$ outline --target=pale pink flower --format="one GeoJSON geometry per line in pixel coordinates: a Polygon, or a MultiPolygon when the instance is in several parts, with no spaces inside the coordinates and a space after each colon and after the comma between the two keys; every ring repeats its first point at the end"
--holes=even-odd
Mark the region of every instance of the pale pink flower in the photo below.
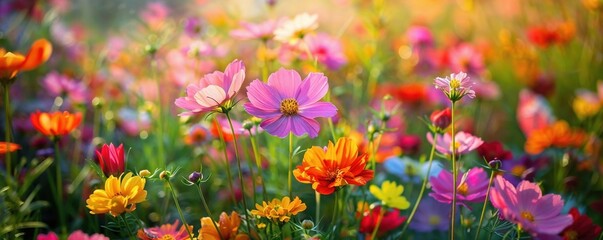
{"type": "MultiPolygon", "coordinates": [[[[452,138],[450,134],[446,133],[443,135],[437,134],[435,139],[437,143],[435,147],[438,152],[445,155],[451,155],[454,149],[456,155],[463,154],[467,153],[474,150],[483,144],[483,140],[466,132],[461,131],[455,134],[455,142],[453,146],[452,142],[452,138]]],[[[434,144],[434,140],[431,133],[427,133],[427,140],[432,144],[434,144]]]]}
{"type": "Polygon", "coordinates": [[[206,75],[197,83],[188,84],[186,91],[188,96],[176,99],[175,105],[188,111],[178,114],[181,116],[189,116],[197,114],[201,114],[212,111],[215,112],[223,112],[228,111],[234,106],[235,102],[234,98],[239,91],[245,78],[245,67],[242,61],[238,60],[233,60],[226,68],[225,72],[216,71],[206,75]]]}
{"type": "MultiPolygon", "coordinates": [[[[456,204],[466,205],[466,203],[475,202],[483,202],[485,198],[488,186],[488,176],[482,168],[474,167],[464,174],[461,170],[457,176],[456,197],[456,204]]],[[[452,173],[446,170],[442,170],[436,177],[430,177],[430,182],[433,192],[429,194],[431,196],[439,202],[450,204],[453,198],[453,178],[452,173]]]]}
{"type": "Polygon", "coordinates": [[[273,38],[275,30],[281,21],[277,20],[271,19],[264,22],[256,24],[247,22],[241,22],[240,24],[242,28],[236,29],[231,31],[230,34],[234,38],[242,40],[250,40],[257,39],[261,40],[266,41],[273,38]]]}
{"type": "Polygon", "coordinates": [[[527,181],[523,181],[516,187],[501,176],[497,176],[494,181],[494,185],[490,194],[490,200],[493,206],[498,209],[504,219],[520,226],[522,230],[529,232],[534,236],[551,235],[557,235],[573,222],[573,218],[568,214],[561,214],[564,203],[560,195],[554,194],[548,194],[543,196],[540,188],[537,184],[527,181]]]}
{"type": "Polygon", "coordinates": [[[88,98],[88,93],[86,85],[82,81],[77,81],[65,75],[53,71],[45,76],[42,82],[43,87],[51,94],[54,96],[66,96],[71,100],[76,103],[80,103],[85,102],[88,98]]]}
{"type": "Polygon", "coordinates": [[[312,32],[318,28],[318,15],[314,14],[303,13],[298,15],[297,15],[292,19],[286,21],[281,24],[275,29],[274,34],[275,35],[274,39],[281,42],[286,43],[293,45],[297,44],[301,40],[308,34],[312,32]]]}
{"type": "Polygon", "coordinates": [[[526,137],[530,135],[532,131],[548,126],[554,122],[555,118],[552,113],[552,110],[548,102],[545,98],[530,91],[526,89],[520,91],[519,97],[519,101],[517,111],[517,119],[520,128],[526,137]]]}
{"type": "Polygon", "coordinates": [[[452,102],[456,102],[466,96],[473,98],[475,97],[475,91],[471,89],[472,85],[474,84],[467,75],[465,72],[460,72],[456,74],[452,74],[448,77],[443,78],[437,77],[435,80],[435,88],[441,90],[452,102]]]}
{"type": "Polygon", "coordinates": [[[315,35],[310,35],[305,38],[306,43],[313,58],[316,58],[319,63],[324,64],[328,68],[332,70],[337,70],[348,61],[344,53],[343,49],[339,40],[333,38],[328,35],[323,33],[320,33],[315,35]]]}

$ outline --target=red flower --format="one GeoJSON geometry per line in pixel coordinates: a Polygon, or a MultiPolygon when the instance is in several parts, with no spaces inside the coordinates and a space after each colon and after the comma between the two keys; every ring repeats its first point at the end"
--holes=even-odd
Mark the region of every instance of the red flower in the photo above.
{"type": "Polygon", "coordinates": [[[125,166],[123,144],[121,144],[116,148],[112,143],[109,145],[104,144],[100,150],[100,151],[96,150],[96,155],[98,159],[101,168],[103,172],[106,176],[112,175],[116,177],[120,176],[124,172],[125,166]]]}
{"type": "Polygon", "coordinates": [[[585,215],[581,215],[577,208],[573,207],[569,212],[573,219],[573,224],[564,229],[560,236],[562,236],[564,240],[578,240],[576,239],[585,240],[590,240],[595,239],[598,237],[602,230],[600,226],[595,225],[589,217],[585,215]]]}
{"type": "Polygon", "coordinates": [[[491,161],[495,159],[502,160],[509,160],[513,158],[512,153],[512,152],[505,150],[502,144],[498,141],[492,141],[490,142],[484,142],[481,146],[477,148],[477,151],[480,157],[481,158],[485,159],[487,162],[491,161]]]}
{"type": "Polygon", "coordinates": [[[452,118],[451,114],[451,110],[450,108],[446,108],[446,109],[439,111],[434,111],[430,116],[430,120],[434,126],[440,129],[445,129],[451,124],[452,118]]]}
{"type": "MultiPolygon", "coordinates": [[[[378,229],[377,232],[377,236],[381,236],[386,233],[392,230],[397,228],[403,224],[407,217],[400,215],[400,211],[396,209],[391,209],[384,214],[378,229]]],[[[359,229],[359,233],[366,233],[366,238],[364,239],[370,240],[372,232],[376,226],[381,210],[381,206],[378,206],[373,209],[367,215],[362,218],[359,229]]]]}
{"type": "Polygon", "coordinates": [[[419,136],[415,135],[401,135],[399,139],[399,145],[402,149],[403,153],[406,155],[411,155],[415,154],[419,151],[421,143],[421,140],[419,136]]]}

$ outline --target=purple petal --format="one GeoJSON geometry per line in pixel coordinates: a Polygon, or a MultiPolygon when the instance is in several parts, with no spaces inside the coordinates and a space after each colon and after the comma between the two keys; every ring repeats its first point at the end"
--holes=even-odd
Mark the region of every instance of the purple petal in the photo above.
{"type": "Polygon", "coordinates": [[[263,119],[265,119],[277,117],[282,115],[282,113],[277,109],[273,109],[269,110],[256,107],[256,106],[249,102],[244,104],[244,109],[250,114],[256,117],[263,119]]]}
{"type": "Polygon", "coordinates": [[[307,133],[311,139],[317,136],[320,129],[320,125],[319,124],[316,120],[297,115],[293,116],[291,116],[291,125],[293,133],[297,136],[301,136],[307,133]]]}
{"type": "Polygon", "coordinates": [[[271,74],[268,79],[268,85],[273,87],[273,89],[277,91],[280,96],[280,99],[295,98],[295,95],[301,83],[301,78],[299,74],[294,70],[289,70],[282,68],[277,71],[271,74]]]}
{"type": "Polygon", "coordinates": [[[247,88],[247,95],[251,104],[252,104],[257,108],[268,110],[276,109],[280,109],[280,103],[281,99],[279,98],[278,94],[271,86],[267,85],[262,82],[258,80],[253,80],[255,81],[251,82],[247,88]]]}
{"type": "Polygon", "coordinates": [[[289,119],[291,117],[279,116],[281,117],[277,117],[269,118],[263,121],[260,125],[265,131],[272,135],[282,138],[286,137],[291,131],[291,127],[289,119]]]}
{"type": "Polygon", "coordinates": [[[569,215],[561,215],[554,218],[551,218],[534,222],[535,231],[546,234],[557,234],[564,230],[567,226],[571,225],[573,221],[573,218],[569,215]]]}
{"type": "Polygon", "coordinates": [[[301,106],[299,109],[299,115],[303,116],[307,118],[326,117],[330,117],[334,116],[337,112],[337,108],[331,103],[327,102],[317,102],[315,103],[301,106]]]}
{"type": "Polygon", "coordinates": [[[560,195],[552,194],[547,194],[536,202],[533,212],[535,220],[540,220],[550,218],[559,215],[563,207],[563,201],[560,195]]]}
{"type": "Polygon", "coordinates": [[[327,92],[329,88],[328,83],[328,79],[321,73],[310,73],[304,80],[301,84],[296,94],[296,98],[300,104],[300,105],[304,105],[310,103],[314,103],[318,101],[324,97],[327,92]]]}

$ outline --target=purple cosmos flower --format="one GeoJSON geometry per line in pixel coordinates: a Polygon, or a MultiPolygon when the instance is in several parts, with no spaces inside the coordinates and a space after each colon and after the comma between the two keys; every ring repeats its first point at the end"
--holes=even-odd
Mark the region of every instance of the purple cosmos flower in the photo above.
{"type": "Polygon", "coordinates": [[[202,18],[190,17],[185,20],[184,25],[184,33],[190,37],[195,37],[201,35],[204,29],[203,28],[205,23],[202,18]]]}
{"type": "Polygon", "coordinates": [[[258,39],[266,41],[273,38],[274,34],[273,35],[274,31],[280,23],[282,21],[276,20],[271,20],[273,19],[257,24],[245,22],[240,23],[242,28],[231,31],[230,34],[233,37],[242,40],[247,40],[258,39]]]}
{"type": "Polygon", "coordinates": [[[182,108],[188,111],[179,114],[179,116],[188,116],[205,113],[211,111],[220,112],[229,111],[234,105],[234,97],[238,92],[245,78],[245,67],[242,61],[238,60],[233,60],[226,68],[224,73],[217,71],[206,75],[197,83],[188,84],[186,91],[188,96],[176,99],[175,105],[182,108]]]}
{"type": "Polygon", "coordinates": [[[50,93],[56,96],[60,96],[65,95],[71,100],[76,103],[80,103],[85,102],[88,98],[88,93],[86,85],[71,78],[65,75],[60,74],[56,72],[52,72],[45,76],[42,82],[43,87],[50,93]]]}
{"type": "MultiPolygon", "coordinates": [[[[464,154],[474,150],[483,144],[483,140],[468,133],[461,131],[455,135],[455,142],[453,146],[451,134],[447,133],[443,135],[436,135],[437,146],[435,146],[437,151],[442,154],[447,155],[451,155],[454,148],[456,154],[464,154]]],[[[434,140],[431,134],[429,132],[427,135],[427,140],[432,144],[434,144],[434,140]]]]}
{"type": "MultiPolygon", "coordinates": [[[[457,178],[457,189],[456,194],[457,204],[466,205],[467,202],[483,202],[485,198],[489,180],[488,176],[482,168],[474,167],[464,174],[460,170],[457,178]]],[[[429,194],[431,196],[439,202],[450,204],[453,198],[452,193],[453,193],[452,184],[453,180],[452,173],[446,170],[441,170],[437,177],[430,177],[430,183],[432,186],[433,192],[429,194]]]]}
{"type": "Polygon", "coordinates": [[[266,131],[271,134],[283,138],[292,131],[296,136],[300,136],[306,133],[312,138],[316,137],[320,128],[319,123],[313,118],[320,117],[331,117],[335,115],[337,111],[336,107],[331,103],[318,101],[328,92],[328,79],[321,73],[311,73],[302,81],[300,75],[295,71],[281,68],[269,76],[267,84],[255,79],[247,88],[249,102],[244,105],[246,111],[250,114],[262,119],[260,126],[266,131]]]}
{"type": "Polygon", "coordinates": [[[429,28],[422,26],[412,26],[407,30],[406,35],[407,38],[412,47],[419,48],[428,48],[433,47],[434,43],[433,36],[429,28]]]}
{"type": "Polygon", "coordinates": [[[497,176],[494,181],[494,185],[490,194],[490,200],[493,206],[499,209],[503,218],[518,225],[524,230],[530,233],[534,236],[551,235],[557,235],[573,222],[571,215],[561,213],[564,203],[560,195],[554,194],[548,194],[543,196],[540,188],[537,184],[527,181],[520,182],[517,188],[501,176],[497,176]]]}
{"type": "Polygon", "coordinates": [[[473,98],[475,97],[475,91],[471,89],[472,85],[474,84],[467,75],[465,72],[460,72],[456,74],[452,73],[449,77],[443,78],[437,77],[435,80],[435,88],[441,90],[452,102],[456,102],[466,96],[473,98]]]}
{"type": "Polygon", "coordinates": [[[338,40],[327,35],[328,34],[321,33],[314,35],[309,35],[304,38],[310,51],[313,57],[314,57],[322,64],[326,65],[329,69],[334,70],[338,69],[347,62],[346,56],[344,55],[343,50],[341,44],[338,40]]]}
{"type": "Polygon", "coordinates": [[[451,209],[449,205],[441,203],[437,201],[430,197],[425,197],[420,203],[415,216],[416,216],[410,224],[409,227],[419,232],[430,232],[435,230],[440,231],[447,231],[449,227],[450,221],[450,215],[451,209]]]}

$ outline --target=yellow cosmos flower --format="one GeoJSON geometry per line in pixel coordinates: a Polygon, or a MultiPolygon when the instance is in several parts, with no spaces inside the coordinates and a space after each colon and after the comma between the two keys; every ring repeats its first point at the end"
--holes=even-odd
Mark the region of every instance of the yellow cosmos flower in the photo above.
{"type": "Polygon", "coordinates": [[[289,197],[285,197],[281,200],[276,198],[269,203],[263,201],[262,205],[256,204],[256,209],[252,210],[250,214],[260,217],[264,217],[270,220],[282,222],[288,222],[291,216],[296,215],[300,212],[304,211],[307,207],[297,196],[292,202],[289,197]]]}
{"type": "Polygon", "coordinates": [[[375,185],[371,185],[369,189],[372,194],[378,199],[381,200],[382,205],[402,210],[409,208],[410,204],[404,196],[402,196],[404,189],[403,185],[398,185],[394,182],[390,181],[385,181],[380,188],[375,185]]]}
{"type": "Polygon", "coordinates": [[[104,188],[95,190],[91,196],[86,200],[87,206],[90,210],[90,214],[101,214],[108,213],[115,217],[124,212],[130,212],[136,209],[136,204],[146,200],[147,192],[144,188],[145,186],[146,180],[139,176],[135,176],[130,172],[124,176],[123,174],[118,178],[111,176],[106,180],[104,188]]]}

